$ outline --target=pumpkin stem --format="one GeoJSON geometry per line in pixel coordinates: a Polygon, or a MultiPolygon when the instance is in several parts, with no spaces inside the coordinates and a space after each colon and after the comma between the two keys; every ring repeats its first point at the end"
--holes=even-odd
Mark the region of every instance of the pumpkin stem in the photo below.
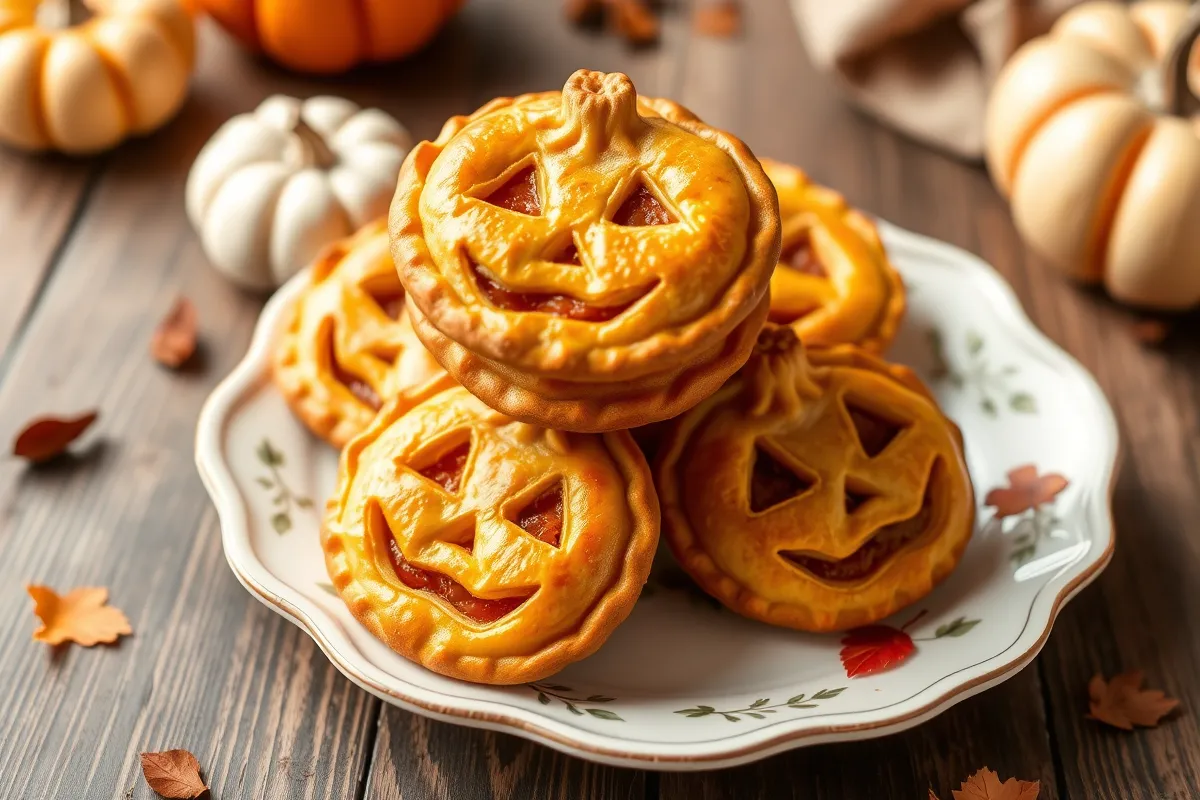
{"type": "Polygon", "coordinates": [[[1200,35],[1200,5],[1192,5],[1180,33],[1174,41],[1163,62],[1163,82],[1168,112],[1176,116],[1188,116],[1198,105],[1197,97],[1192,91],[1188,78],[1189,65],[1193,48],[1200,35]]]}
{"type": "Polygon", "coordinates": [[[301,145],[302,157],[305,163],[320,169],[326,169],[333,166],[337,161],[337,157],[320,134],[304,121],[298,110],[291,130],[301,145]]]}

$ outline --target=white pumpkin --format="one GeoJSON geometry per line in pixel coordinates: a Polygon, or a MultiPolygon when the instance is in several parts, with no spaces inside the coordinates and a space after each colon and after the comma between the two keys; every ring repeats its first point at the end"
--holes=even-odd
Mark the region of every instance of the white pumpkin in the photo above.
{"type": "Polygon", "coordinates": [[[1108,0],[1080,4],[1060,18],[1048,35],[1030,41],[1017,52],[1000,73],[988,104],[985,145],[989,169],[998,188],[1011,202],[1015,224],[1027,244],[1049,262],[1078,280],[1102,282],[1113,297],[1130,304],[1163,309],[1184,309],[1200,304],[1200,139],[1188,112],[1188,58],[1200,28],[1200,9],[1182,0],[1138,0],[1128,5],[1108,0]]]}
{"type": "Polygon", "coordinates": [[[414,142],[407,130],[386,113],[376,109],[362,110],[349,100],[333,97],[315,97],[304,101],[276,95],[263,102],[254,113],[234,117],[223,125],[201,151],[191,169],[187,189],[187,211],[211,263],[236,283],[252,289],[274,288],[314,260],[325,246],[348,235],[387,212],[402,161],[414,142]]]}

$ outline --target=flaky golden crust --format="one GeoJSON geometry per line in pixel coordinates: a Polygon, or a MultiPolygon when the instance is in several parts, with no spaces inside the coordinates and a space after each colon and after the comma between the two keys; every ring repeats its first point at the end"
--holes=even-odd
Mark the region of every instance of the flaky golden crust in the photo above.
{"type": "MultiPolygon", "coordinates": [[[[628,382],[648,378],[669,388],[671,377],[686,369],[709,385],[720,385],[739,365],[726,357],[699,368],[763,303],[780,246],[776,195],[756,159],[738,139],[705,125],[676,103],[638,98],[626,76],[579,71],[562,90],[495,101],[471,116],[448,121],[437,141],[420,143],[409,155],[402,169],[389,223],[395,264],[413,302],[432,332],[422,336],[435,355],[465,386],[472,378],[455,370],[486,365],[487,377],[470,385],[490,387],[481,397],[496,406],[512,388],[501,379],[514,373],[560,385],[628,382]],[[532,215],[493,205],[487,198],[516,175],[533,168],[542,210],[532,215]],[[555,297],[593,311],[624,308],[598,318],[529,306],[501,304],[483,288],[485,282],[516,298],[555,297]],[[613,218],[625,201],[645,188],[669,220],[650,224],[618,224],[613,218]]],[[[610,423],[588,422],[590,410],[565,408],[566,398],[549,405],[523,398],[505,409],[547,425],[568,424],[587,431],[608,428],[610,423]]],[[[634,419],[629,412],[611,415],[621,425],[648,423],[678,410],[672,399],[649,400],[634,419]]],[[[516,394],[538,394],[538,383],[527,381],[516,394]]]]}
{"type": "Polygon", "coordinates": [[[429,385],[398,396],[343,452],[337,489],[326,510],[321,536],[330,578],[356,619],[396,652],[441,674],[478,683],[509,684],[539,680],[594,652],[630,612],[649,573],[659,534],[659,510],[647,463],[626,431],[594,435],[547,430],[516,422],[491,409],[459,386],[442,392],[429,385]],[[398,576],[393,544],[408,565],[458,584],[458,594],[483,603],[507,600],[517,604],[494,619],[476,617],[426,588],[414,588],[398,576]],[[553,485],[561,486],[561,535],[556,545],[523,530],[517,523],[523,508],[553,485]],[[440,485],[427,478],[426,464],[469,441],[459,483],[440,485]]]}
{"type": "Polygon", "coordinates": [[[444,366],[470,391],[504,414],[527,423],[580,432],[605,432],[644,425],[646,419],[665,420],[684,412],[720,388],[725,373],[734,371],[747,359],[766,317],[768,301],[765,297],[758,308],[710,353],[699,354],[697,360],[677,370],[619,382],[589,382],[539,379],[481,357],[443,335],[422,317],[418,308],[410,309],[416,334],[431,351],[438,352],[444,366]]]}
{"type": "Polygon", "coordinates": [[[975,506],[960,433],[909,369],[887,364],[851,345],[805,351],[789,328],[768,325],[746,367],[719,392],[667,425],[655,463],[655,480],[663,510],[664,537],[679,561],[701,587],[739,614],[768,623],[812,631],[831,631],[867,624],[887,616],[923,597],[957,565],[973,530],[975,506]],[[771,496],[772,469],[782,471],[787,490],[771,496]],[[885,420],[888,433],[871,433],[872,420],[885,420]]]}
{"type": "Polygon", "coordinates": [[[404,292],[391,261],[385,222],[381,219],[327,249],[313,266],[311,283],[295,303],[277,339],[272,360],[273,379],[291,409],[315,434],[339,448],[365,428],[379,409],[369,402],[371,393],[382,402],[399,391],[443,375],[448,386],[453,383],[416,336],[404,308],[404,292]],[[358,394],[344,381],[351,376],[360,386],[358,394]],[[384,306],[392,306],[398,314],[394,320],[384,306]]]}
{"type": "Polygon", "coordinates": [[[800,168],[765,158],[761,164],[778,192],[783,235],[782,260],[773,273],[771,284],[771,322],[790,325],[804,343],[810,345],[853,344],[874,353],[882,353],[895,337],[906,308],[905,290],[900,275],[890,263],[873,221],[848,205],[840,194],[811,182],[800,168]],[[804,243],[826,275],[807,274],[788,265],[788,257],[804,243]]]}

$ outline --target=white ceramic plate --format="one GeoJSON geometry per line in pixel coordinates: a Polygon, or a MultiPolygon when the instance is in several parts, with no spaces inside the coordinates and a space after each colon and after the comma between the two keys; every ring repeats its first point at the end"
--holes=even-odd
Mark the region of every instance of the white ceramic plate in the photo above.
{"type": "Polygon", "coordinates": [[[704,769],[743,763],[797,746],[878,736],[911,727],[1016,673],[1041,650],[1060,607],[1104,568],[1114,550],[1109,495],[1119,446],[1112,410],[1089,374],[1031,326],[1011,291],[985,263],[951,247],[882,223],[883,237],[910,290],[910,314],[889,357],[917,368],[963,431],[980,505],[977,530],[957,571],[925,600],[860,637],[916,646],[905,660],[884,671],[851,678],[840,658],[841,635],[807,635],[754,623],[718,608],[694,589],[666,552],[659,552],[654,574],[631,616],[598,653],[538,685],[495,687],[466,684],[426,671],[391,652],[356,622],[329,585],[318,540],[318,513],[335,480],[337,454],[310,435],[292,416],[268,380],[269,346],[282,314],[303,287],[303,274],[281,289],[266,306],[246,360],[216,389],[202,412],[197,433],[197,464],[221,517],[225,555],[238,578],[254,595],[308,632],[345,676],[376,695],[405,709],[461,724],[512,732],[578,756],[611,764],[669,769],[704,769]]]}

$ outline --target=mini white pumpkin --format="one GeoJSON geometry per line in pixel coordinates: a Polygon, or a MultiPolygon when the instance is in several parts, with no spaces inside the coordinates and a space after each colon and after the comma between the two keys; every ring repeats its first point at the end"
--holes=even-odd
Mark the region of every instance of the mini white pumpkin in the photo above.
{"type": "Polygon", "coordinates": [[[276,95],[264,101],[255,112],[230,119],[214,135],[199,154],[191,170],[187,188],[187,211],[210,261],[234,282],[252,289],[273,289],[314,260],[325,246],[348,235],[387,212],[402,161],[414,142],[407,130],[386,113],[376,109],[363,110],[349,100],[333,97],[315,97],[304,101],[276,95]]]}

